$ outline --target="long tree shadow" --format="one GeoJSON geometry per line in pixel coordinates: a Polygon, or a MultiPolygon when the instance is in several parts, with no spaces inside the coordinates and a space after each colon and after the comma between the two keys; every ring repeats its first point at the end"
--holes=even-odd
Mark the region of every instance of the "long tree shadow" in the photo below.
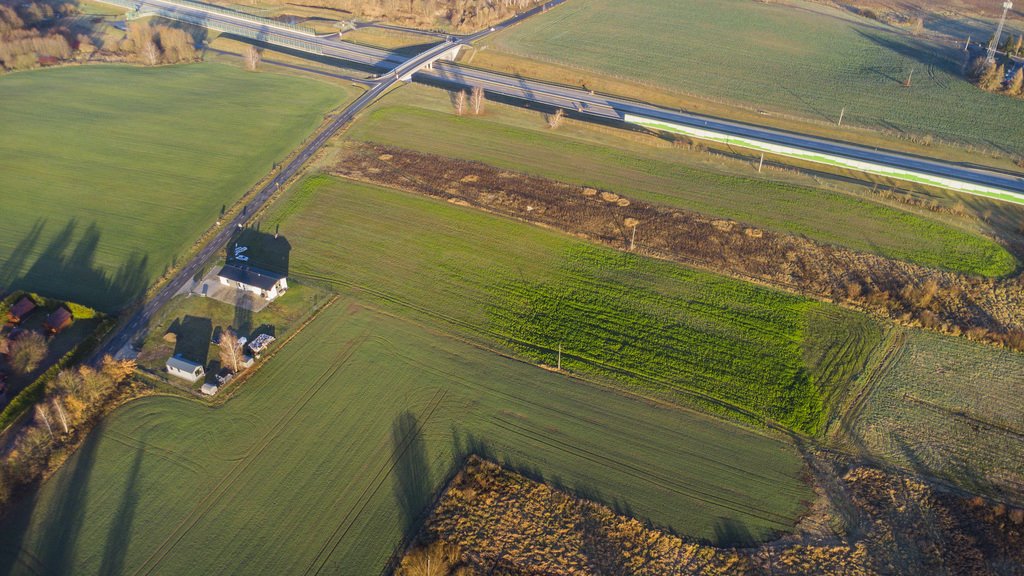
{"type": "Polygon", "coordinates": [[[401,512],[403,524],[403,535],[406,541],[412,537],[419,527],[419,522],[430,504],[434,493],[430,477],[430,473],[425,444],[418,419],[409,410],[397,415],[392,424],[392,442],[395,461],[393,490],[401,512]]]}
{"type": "Polygon", "coordinates": [[[237,334],[251,339],[251,334],[253,327],[253,311],[252,309],[255,304],[255,296],[250,292],[246,291],[238,294],[235,306],[233,324],[234,329],[237,334]]]}
{"type": "Polygon", "coordinates": [[[141,297],[149,283],[148,256],[138,252],[131,253],[114,273],[110,273],[96,265],[95,259],[101,243],[101,232],[95,223],[90,224],[80,233],[77,219],[70,219],[48,242],[42,250],[38,249],[47,222],[40,219],[35,222],[27,235],[20,241],[11,254],[0,266],[0,290],[22,289],[57,298],[71,300],[108,312],[115,312],[131,305],[141,297]]]}
{"type": "Polygon", "coordinates": [[[714,543],[718,546],[731,547],[749,547],[755,545],[757,540],[751,533],[748,527],[740,521],[734,518],[724,517],[720,517],[716,522],[714,529],[715,537],[714,543]]]}
{"type": "Polygon", "coordinates": [[[49,507],[49,513],[39,530],[47,536],[41,540],[40,548],[32,552],[34,557],[44,564],[46,573],[55,574],[74,574],[74,554],[78,538],[83,535],[87,495],[103,425],[102,422],[88,437],[73,458],[70,469],[62,471],[57,485],[53,487],[53,494],[59,495],[49,507]]]}
{"type": "Polygon", "coordinates": [[[11,253],[9,257],[0,263],[0,292],[14,285],[22,270],[25,266],[39,241],[46,223],[45,219],[38,219],[32,226],[28,234],[20,240],[11,253]]]}
{"type": "Polygon", "coordinates": [[[141,438],[131,467],[125,479],[125,487],[121,501],[107,534],[104,545],[104,551],[99,574],[123,574],[124,560],[132,533],[131,529],[134,521],[139,498],[139,493],[137,486],[145,450],[145,439],[141,438]]]}
{"type": "Polygon", "coordinates": [[[24,551],[22,547],[28,533],[30,524],[35,511],[38,498],[38,484],[26,489],[29,493],[18,496],[19,500],[14,510],[7,513],[0,522],[0,574],[12,574],[16,566],[25,566],[31,571],[39,573],[43,572],[43,567],[38,565],[38,561],[33,554],[24,551]]]}

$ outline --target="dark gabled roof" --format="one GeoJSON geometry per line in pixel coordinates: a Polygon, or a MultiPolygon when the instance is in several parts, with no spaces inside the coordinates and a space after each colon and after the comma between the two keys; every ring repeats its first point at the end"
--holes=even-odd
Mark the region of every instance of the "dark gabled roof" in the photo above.
{"type": "Polygon", "coordinates": [[[21,318],[36,308],[36,303],[28,296],[22,296],[9,310],[10,317],[21,318]]]}
{"type": "Polygon", "coordinates": [[[278,281],[285,277],[276,273],[252,267],[242,267],[231,265],[225,265],[217,275],[231,281],[238,282],[265,290],[273,288],[278,281]]]}
{"type": "Polygon", "coordinates": [[[60,329],[73,321],[73,317],[70,311],[63,306],[60,306],[46,317],[45,325],[52,329],[60,329]]]}
{"type": "Polygon", "coordinates": [[[180,356],[176,355],[169,358],[166,363],[167,367],[172,367],[184,372],[190,373],[194,373],[195,369],[202,366],[201,364],[188,360],[180,356]]]}

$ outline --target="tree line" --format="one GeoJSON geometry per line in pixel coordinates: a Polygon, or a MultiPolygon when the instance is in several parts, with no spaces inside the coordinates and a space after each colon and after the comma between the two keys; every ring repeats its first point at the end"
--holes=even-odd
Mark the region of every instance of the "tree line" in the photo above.
{"type": "Polygon", "coordinates": [[[38,66],[41,60],[51,59],[66,60],[72,55],[72,49],[68,39],[70,32],[66,29],[54,25],[56,19],[75,13],[76,9],[71,3],[50,4],[38,2],[11,3],[0,0],[0,70],[19,70],[32,68],[38,66]]]}
{"type": "Polygon", "coordinates": [[[107,355],[97,369],[87,365],[62,370],[48,383],[45,395],[32,409],[30,420],[20,425],[16,423],[13,438],[0,461],[0,506],[5,506],[19,488],[31,485],[66,460],[101,415],[121,398],[136,368],[135,360],[115,360],[107,355]]]}
{"type": "Polygon", "coordinates": [[[136,21],[129,24],[127,34],[109,33],[95,40],[90,34],[74,33],[61,23],[62,18],[77,13],[77,8],[71,4],[50,4],[30,2],[16,5],[6,4],[7,0],[0,0],[0,71],[29,69],[48,63],[68,61],[77,55],[86,60],[101,52],[107,60],[134,61],[148,65],[171,64],[196,61],[198,57],[193,36],[184,29],[160,23],[136,21]]]}
{"type": "Polygon", "coordinates": [[[432,27],[448,27],[459,30],[480,29],[512,16],[517,12],[537,3],[537,0],[308,0],[309,4],[348,11],[359,17],[370,18],[383,18],[395,22],[405,22],[432,27]]]}
{"type": "Polygon", "coordinates": [[[136,55],[141,62],[147,65],[170,64],[195,61],[198,57],[193,37],[185,30],[159,23],[135,21],[129,25],[126,36],[115,45],[108,46],[104,43],[104,49],[117,52],[136,55]]]}

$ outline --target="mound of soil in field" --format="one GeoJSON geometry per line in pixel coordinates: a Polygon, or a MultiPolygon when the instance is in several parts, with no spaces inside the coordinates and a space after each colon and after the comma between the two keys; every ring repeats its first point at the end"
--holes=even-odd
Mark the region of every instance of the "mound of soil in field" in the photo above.
{"type": "Polygon", "coordinates": [[[872,312],[909,326],[919,326],[1024,350],[1024,280],[1020,277],[1004,280],[971,277],[812,241],[807,238],[760,229],[734,221],[709,218],[698,213],[646,203],[617,194],[501,170],[488,165],[377,145],[355,146],[334,168],[334,174],[428,195],[556,229],[620,249],[689,264],[872,312]]]}
{"type": "Polygon", "coordinates": [[[840,574],[1019,574],[1024,564],[1024,510],[1014,510],[937,491],[919,481],[869,468],[853,467],[840,478],[850,507],[858,517],[852,534],[827,541],[800,541],[795,537],[753,548],[722,548],[680,538],[618,514],[605,506],[578,498],[473,457],[447,488],[424,528],[420,544],[406,556],[397,574],[415,574],[420,565],[431,561],[436,574],[532,576],[537,575],[598,575],[747,574],[751,575],[840,574]]]}

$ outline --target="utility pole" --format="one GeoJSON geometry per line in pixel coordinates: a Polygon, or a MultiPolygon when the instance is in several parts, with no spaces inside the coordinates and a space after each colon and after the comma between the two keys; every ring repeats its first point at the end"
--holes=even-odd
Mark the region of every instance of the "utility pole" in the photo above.
{"type": "Polygon", "coordinates": [[[965,43],[964,51],[966,52],[970,49],[969,48],[971,41],[971,37],[970,34],[966,42],[965,43]]]}
{"type": "Polygon", "coordinates": [[[839,116],[838,126],[841,127],[845,114],[845,107],[843,107],[841,111],[840,118],[839,116]]]}
{"type": "Polygon", "coordinates": [[[562,346],[562,345],[560,341],[558,349],[557,370],[561,371],[562,346]]]}
{"type": "MultiPolygon", "coordinates": [[[[764,153],[761,153],[761,154],[758,167],[758,172],[761,173],[763,167],[764,157],[764,153]]],[[[635,233],[635,229],[634,227],[634,231],[635,233]]]]}
{"type": "Polygon", "coordinates": [[[631,252],[635,250],[635,245],[636,231],[638,224],[638,223],[633,226],[633,227],[630,246],[630,250],[631,252]]]}
{"type": "Polygon", "coordinates": [[[908,88],[911,87],[912,83],[912,77],[915,70],[916,69],[912,68],[908,77],[903,86],[908,88]]]}
{"type": "Polygon", "coordinates": [[[1002,4],[1003,10],[1002,15],[995,34],[991,40],[988,47],[986,62],[990,63],[990,64],[995,62],[995,54],[1004,28],[1006,17],[1008,12],[1013,6],[1012,1],[1006,0],[1002,4]]]}

